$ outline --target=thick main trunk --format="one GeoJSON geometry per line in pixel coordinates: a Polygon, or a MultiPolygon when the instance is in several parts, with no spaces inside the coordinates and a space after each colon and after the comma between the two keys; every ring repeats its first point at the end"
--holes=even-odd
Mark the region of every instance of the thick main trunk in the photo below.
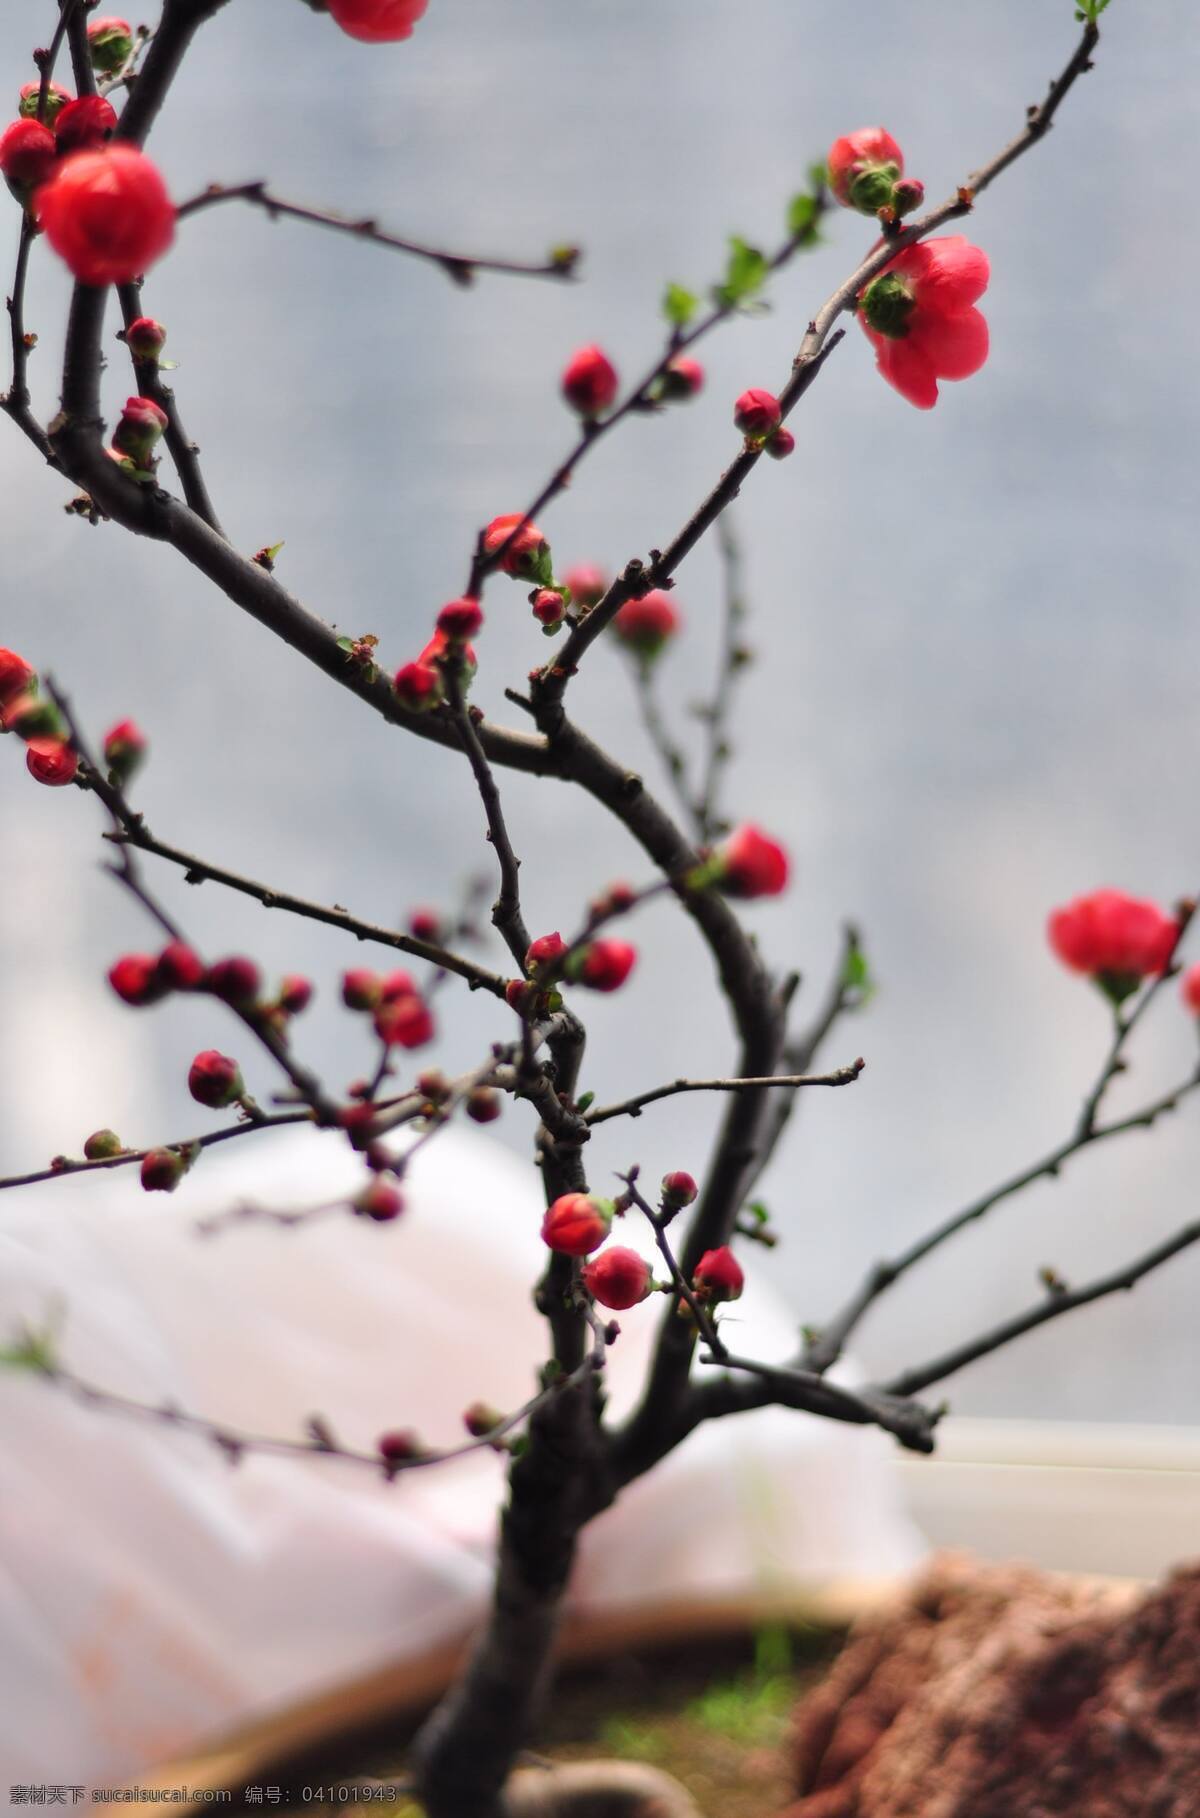
{"type": "Polygon", "coordinates": [[[563,1597],[581,1527],[612,1499],[597,1418],[598,1385],[587,1382],[567,1389],[535,1413],[530,1425],[528,1449],[511,1468],[509,1502],[502,1515],[498,1571],[490,1618],[466,1671],[423,1727],[413,1749],[413,1777],[429,1818],[504,1818],[503,1786],[530,1732],[547,1685],[563,1597]]]}

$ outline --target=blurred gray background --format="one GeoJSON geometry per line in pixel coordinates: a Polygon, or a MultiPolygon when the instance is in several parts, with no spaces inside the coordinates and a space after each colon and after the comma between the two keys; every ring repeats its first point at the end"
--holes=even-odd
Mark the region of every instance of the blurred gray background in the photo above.
{"type": "MultiPolygon", "coordinates": [[[[802,1319],[820,1320],[868,1264],[1063,1137],[1108,1040],[1100,997],[1055,965],[1042,934],[1049,907],[1104,882],[1165,900],[1200,885],[1194,808],[1200,627],[1193,609],[1197,438],[1193,114],[1200,19],[1166,0],[1115,0],[1097,60],[1048,139],[986,196],[968,229],[992,260],[989,364],[922,415],[882,384],[855,325],[795,419],[796,455],[758,470],[737,507],[759,662],[746,689],[727,803],[783,837],[796,859],[796,887],[751,915],[773,960],[805,970],[802,1017],[823,991],[846,914],[861,922],[881,989],[868,1011],[839,1030],[827,1058],[870,1062],[856,1088],[810,1096],[763,1189],[785,1240],[777,1276],[802,1319]]],[[[440,602],[459,593],[476,527],[527,502],[573,436],[556,378],[574,346],[598,339],[630,379],[658,349],[663,282],[717,278],[728,231],[775,245],[786,200],[838,132],[882,121],[936,198],[1012,135],[1074,42],[1070,0],[852,8],[839,3],[435,0],[409,44],[368,49],[292,0],[237,0],[202,33],[150,148],[179,199],[212,181],[267,177],[287,197],[357,211],[455,248],[536,258],[563,239],[587,248],[581,285],[488,278],[460,292],[433,268],[229,206],[190,220],[145,289],[146,308],[168,324],[179,401],[229,532],[246,551],[282,540],[281,578],[344,630],[378,633],[388,668],[417,654],[440,602]]],[[[129,713],[154,741],[138,795],[156,832],[249,873],[388,922],[416,902],[448,903],[490,854],[464,762],[385,727],[210,589],[172,552],[63,515],[68,489],[0,424],[4,590],[0,637],[68,685],[93,734],[129,713]]],[[[183,1084],[193,1050],[235,1039],[211,1002],[126,1012],[102,982],[114,954],[151,939],[145,920],[100,870],[96,805],[28,782],[16,743],[0,751],[0,981],[5,1053],[0,1173],[36,1166],[106,1122],[139,1144],[205,1127],[183,1084]]],[[[951,1246],[874,1315],[860,1347],[872,1369],[907,1364],[1031,1299],[1042,1262],[1077,1280],[1117,1263],[1193,1215],[1200,1101],[1157,1130],[1086,1155],[951,1246]]],[[[824,243],[773,286],[771,313],[726,326],[701,349],[709,384],[694,405],[623,426],[543,521],[559,562],[621,563],[672,536],[736,450],[730,401],[747,384],[780,388],[807,318],[866,249],[869,225],[838,210],[824,243]]],[[[1125,1296],[1038,1333],[948,1385],[961,1412],[1196,1421],[1198,1252],[1125,1296]]],[[[704,949],[669,904],[641,918],[636,985],[588,1004],[587,1084],[605,1098],[688,1071],[726,1072],[735,1052],[704,949]]],[[[321,996],[297,1029],[301,1051],[341,1085],[370,1062],[362,1027],[335,1002],[343,964],[386,959],[208,888],[190,891],[164,866],[153,879],[206,951],[251,950],[274,970],[311,971],[321,996]]],[[[647,875],[621,831],[557,784],[504,779],[531,927],[573,927],[585,898],[614,877],[647,875]]],[[[589,1155],[596,1188],[630,1163],[701,1170],[717,1107],[697,1096],[598,1131],[589,1155]]],[[[711,538],[679,573],[687,634],[662,667],[679,728],[714,672],[722,577],[711,538]]],[[[519,587],[490,583],[476,700],[511,721],[502,692],[548,652],[519,587]]],[[[619,655],[599,649],[574,690],[574,711],[608,747],[652,768],[619,655]]],[[[1144,1032],[1113,1106],[1129,1106],[1187,1072],[1196,1038],[1172,991],[1144,1032]]],[[[52,415],[68,284],[40,251],[28,295],[37,409],[52,415]]],[[[484,999],[446,990],[439,1062],[462,1069],[509,1028],[484,999]]],[[[8,0],[3,69],[9,92],[32,73],[16,48],[49,38],[48,0],[8,0]]],[[[110,417],[132,386],[108,319],[110,417]]],[[[523,1151],[532,1125],[519,1108],[495,1129],[523,1151]]],[[[256,1055],[245,1057],[252,1090],[273,1089],[256,1055]]]]}

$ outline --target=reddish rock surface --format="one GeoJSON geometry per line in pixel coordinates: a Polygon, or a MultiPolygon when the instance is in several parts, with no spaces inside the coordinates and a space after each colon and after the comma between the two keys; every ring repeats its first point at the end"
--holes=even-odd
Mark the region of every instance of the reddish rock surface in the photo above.
{"type": "Polygon", "coordinates": [[[800,1705],[795,1746],[799,1797],[785,1818],[1200,1818],[1200,1565],[1188,1566],[1149,1593],[948,1557],[938,1561],[899,1610],[868,1620],[855,1632],[826,1681],[800,1705]]]}

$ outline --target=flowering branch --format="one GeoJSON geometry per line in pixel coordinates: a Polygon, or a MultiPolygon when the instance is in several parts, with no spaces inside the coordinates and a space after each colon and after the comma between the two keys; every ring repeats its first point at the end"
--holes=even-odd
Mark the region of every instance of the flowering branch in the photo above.
{"type": "MultiPolygon", "coordinates": [[[[1088,21],[1076,50],[1041,106],[1030,110],[1024,131],[990,161],[973,172],[955,195],[898,232],[888,234],[816,312],[801,343],[787,383],[779,393],[780,421],[786,421],[845,332],[832,329],[840,314],[855,309],[860,292],[903,249],[924,239],[945,224],[970,212],[975,198],[1048,131],[1058,107],[1081,73],[1091,68],[1091,54],[1100,38],[1095,21],[1088,21]]],[[[545,671],[534,688],[534,702],[540,707],[539,724],[552,735],[567,684],[588,648],[612,620],[623,603],[648,589],[667,585],[679,565],[738,492],[764,452],[765,443],[748,442],[697,511],[665,551],[651,551],[649,565],[632,561],[591,613],[574,628],[554,666],[545,671]]],[[[531,518],[552,495],[553,487],[541,495],[528,514],[531,518]]]]}
{"type": "Polygon", "coordinates": [[[0,1191],[15,1187],[21,1187],[75,1174],[102,1171],[142,1162],[150,1154],[159,1149],[190,1150],[203,1149],[265,1129],[312,1121],[312,1112],[305,1110],[269,1114],[259,1113],[250,1119],[204,1135],[179,1142],[153,1145],[152,1149],[123,1149],[118,1153],[91,1159],[74,1159],[64,1156],[57,1156],[47,1168],[24,1174],[0,1179],[0,1191]]]}
{"type": "Polygon", "coordinates": [[[442,945],[359,919],[340,907],[323,905],[261,883],[207,861],[156,838],[119,790],[112,791],[120,827],[104,836],[116,844],[128,843],[182,868],[188,883],[214,882],[258,901],[264,908],[280,910],[344,930],[360,941],[374,942],[405,953],[463,978],[471,990],[483,989],[502,999],[506,980],[442,945]]]}
{"type": "Polygon", "coordinates": [[[696,1080],[680,1079],[614,1104],[589,1110],[584,1115],[588,1125],[596,1125],[618,1116],[639,1117],[645,1105],[682,1093],[701,1091],[718,1091],[740,1093],[775,1088],[793,1089],[810,1086],[839,1087],[856,1081],[865,1066],[865,1060],[860,1059],[825,1074],[814,1075],[778,1074],[754,1078],[720,1078],[696,1080]]]}
{"type": "MultiPolygon", "coordinates": [[[[506,555],[536,515],[571,483],[576,467],[596,443],[630,415],[657,409],[656,390],[671,364],[712,330],[740,310],[741,298],[729,293],[687,331],[677,325],[672,329],[656,362],[613,409],[600,419],[586,420],[577,441],[512,528],[508,537],[489,553],[477,542],[467,593],[477,596],[487,575],[501,566],[506,555]]],[[[764,263],[763,278],[781,270],[799,250],[816,243],[819,222],[828,202],[823,186],[818,186],[804,221],[764,263]]]]}
{"type": "Polygon", "coordinates": [[[287,201],[270,192],[263,180],[228,186],[215,183],[178,206],[176,218],[183,219],[221,202],[242,201],[262,209],[271,221],[281,217],[301,220],[434,263],[458,286],[470,286],[480,270],[510,275],[567,280],[573,278],[581,252],[574,245],[555,249],[544,262],[527,262],[456,253],[400,237],[379,227],[373,218],[348,219],[338,214],[287,201]]]}

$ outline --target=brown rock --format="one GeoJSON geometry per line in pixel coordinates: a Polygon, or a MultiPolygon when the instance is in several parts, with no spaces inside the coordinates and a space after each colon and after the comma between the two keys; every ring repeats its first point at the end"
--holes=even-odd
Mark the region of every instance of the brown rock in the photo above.
{"type": "Polygon", "coordinates": [[[827,1680],[799,1708],[795,1749],[799,1798],[785,1818],[1200,1818],[1200,1565],[1182,1568],[1152,1593],[949,1557],[938,1560],[899,1610],[867,1621],[851,1638],[827,1680]]]}

